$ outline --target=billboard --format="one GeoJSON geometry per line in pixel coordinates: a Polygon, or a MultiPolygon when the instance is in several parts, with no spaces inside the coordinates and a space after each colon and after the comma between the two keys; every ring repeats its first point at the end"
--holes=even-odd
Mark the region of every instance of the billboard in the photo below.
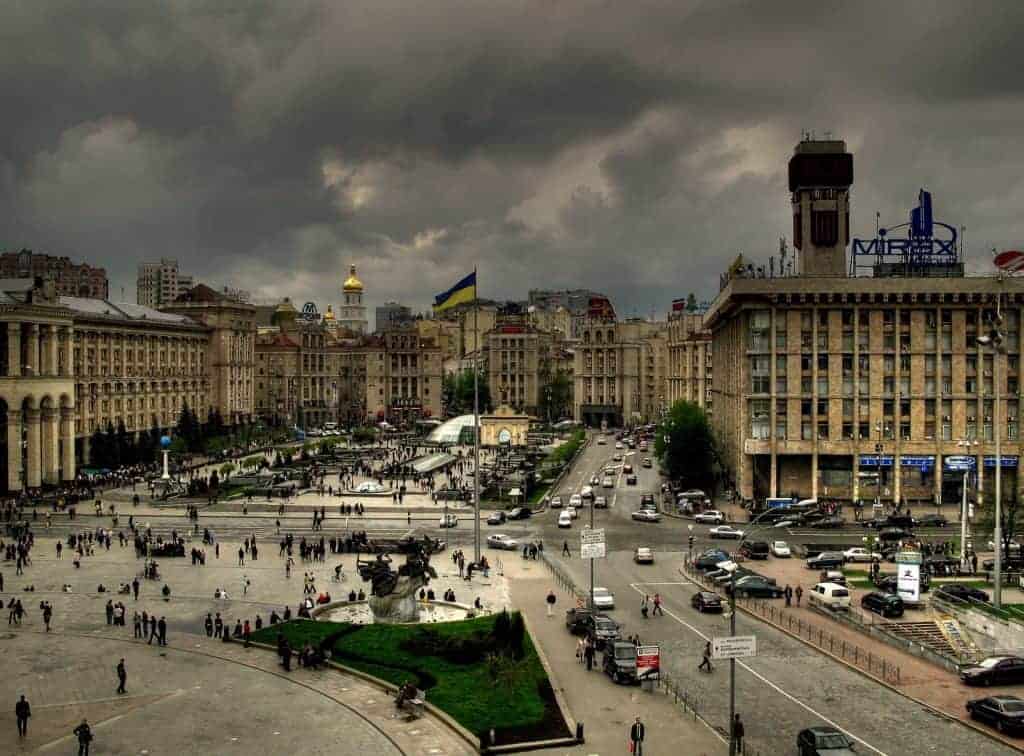
{"type": "Polygon", "coordinates": [[[897,592],[902,600],[909,603],[917,603],[920,599],[920,565],[916,564],[898,563],[897,592]]]}
{"type": "Polygon", "coordinates": [[[642,645],[637,648],[637,678],[642,681],[645,680],[656,680],[660,679],[660,646],[656,645],[642,645]]]}

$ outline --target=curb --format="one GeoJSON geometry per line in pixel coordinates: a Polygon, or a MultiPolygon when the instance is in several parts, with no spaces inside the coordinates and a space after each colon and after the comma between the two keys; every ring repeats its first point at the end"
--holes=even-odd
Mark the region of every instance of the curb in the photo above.
{"type": "MultiPolygon", "coordinates": [[[[1015,750],[1024,752],[1024,747],[1011,740],[1002,738],[995,732],[981,727],[970,720],[961,719],[918,698],[882,679],[813,644],[799,636],[792,633],[782,626],[768,620],[737,603],[737,608],[748,616],[772,627],[792,638],[798,640],[804,645],[830,658],[848,668],[898,694],[936,715],[948,720],[969,728],[1000,744],[1009,746],[1015,750]]],[[[692,582],[696,582],[680,567],[678,570],[681,576],[692,582]]]]}

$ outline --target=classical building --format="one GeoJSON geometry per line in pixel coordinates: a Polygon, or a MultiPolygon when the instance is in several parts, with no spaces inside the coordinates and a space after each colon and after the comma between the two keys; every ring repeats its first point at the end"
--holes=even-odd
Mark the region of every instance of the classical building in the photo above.
{"type": "Polygon", "coordinates": [[[532,325],[528,316],[518,315],[504,315],[499,317],[495,326],[486,336],[484,361],[486,365],[490,390],[494,402],[510,407],[520,412],[536,416],[541,413],[542,394],[554,373],[553,363],[555,340],[552,334],[541,330],[532,325]]]}
{"type": "Polygon", "coordinates": [[[106,299],[109,295],[109,284],[105,269],[93,267],[85,263],[73,263],[69,258],[37,253],[24,249],[19,252],[11,252],[0,255],[0,279],[26,278],[31,279],[38,278],[54,280],[57,295],[106,299]]]}
{"type": "MultiPolygon", "coordinates": [[[[847,268],[834,252],[846,244],[845,216],[852,170],[841,142],[819,146],[799,145],[789,171],[803,275],[779,278],[730,275],[703,320],[712,335],[714,408],[712,423],[728,473],[741,496],[761,503],[765,497],[792,495],[842,501],[928,503],[958,501],[966,464],[976,478],[971,487],[989,496],[996,462],[994,440],[997,431],[1002,439],[1003,498],[1012,500],[1020,496],[1019,464],[1021,319],[1024,306],[1024,281],[981,276],[956,277],[959,268],[949,247],[937,258],[939,268],[915,258],[871,278],[837,274],[847,268]],[[1001,297],[1006,354],[996,356],[976,343],[1001,297]],[[819,156],[826,165],[807,161],[819,156]]],[[[941,246],[919,233],[917,245],[941,246]]]]}
{"type": "Polygon", "coordinates": [[[612,427],[657,421],[667,404],[665,396],[668,361],[667,323],[636,320],[616,322],[605,319],[588,319],[581,332],[581,340],[575,347],[574,392],[574,418],[590,426],[606,425],[612,427]]]}
{"type": "Polygon", "coordinates": [[[193,287],[193,277],[181,273],[177,259],[163,258],[158,262],[140,263],[138,267],[137,282],[137,304],[152,308],[161,308],[174,302],[184,293],[193,287]]]}
{"type": "Polygon", "coordinates": [[[442,414],[442,351],[434,342],[421,338],[413,323],[390,329],[365,340],[361,350],[365,356],[365,419],[372,421],[387,420],[395,425],[424,418],[440,418],[442,414]]]}
{"type": "Polygon", "coordinates": [[[709,415],[712,410],[712,334],[703,327],[703,313],[674,310],[668,316],[668,355],[665,397],[668,407],[678,401],[685,401],[700,405],[709,415]]]}
{"type": "Polygon", "coordinates": [[[363,334],[368,332],[367,309],[363,302],[364,286],[356,274],[356,268],[354,264],[350,266],[350,274],[343,284],[342,289],[343,300],[337,316],[337,322],[339,327],[357,334],[363,334]]]}

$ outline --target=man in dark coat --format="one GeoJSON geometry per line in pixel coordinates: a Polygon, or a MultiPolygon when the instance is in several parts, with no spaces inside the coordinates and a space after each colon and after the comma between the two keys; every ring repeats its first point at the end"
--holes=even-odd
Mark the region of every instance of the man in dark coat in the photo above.
{"type": "Polygon", "coordinates": [[[25,737],[27,734],[27,723],[31,713],[30,705],[23,694],[16,703],[15,710],[19,737],[25,737]]]}

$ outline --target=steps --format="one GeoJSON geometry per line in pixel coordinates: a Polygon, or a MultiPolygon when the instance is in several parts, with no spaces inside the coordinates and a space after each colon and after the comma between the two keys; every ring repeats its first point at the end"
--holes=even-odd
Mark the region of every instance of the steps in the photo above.
{"type": "Polygon", "coordinates": [[[962,627],[957,619],[949,615],[939,614],[937,621],[940,628],[952,647],[956,650],[958,657],[969,657],[973,658],[978,655],[979,649],[971,639],[966,630],[962,627]]]}
{"type": "Polygon", "coordinates": [[[943,656],[956,657],[961,654],[953,645],[940,626],[939,622],[933,621],[907,622],[888,622],[884,626],[887,631],[904,639],[925,647],[943,656]]]}

